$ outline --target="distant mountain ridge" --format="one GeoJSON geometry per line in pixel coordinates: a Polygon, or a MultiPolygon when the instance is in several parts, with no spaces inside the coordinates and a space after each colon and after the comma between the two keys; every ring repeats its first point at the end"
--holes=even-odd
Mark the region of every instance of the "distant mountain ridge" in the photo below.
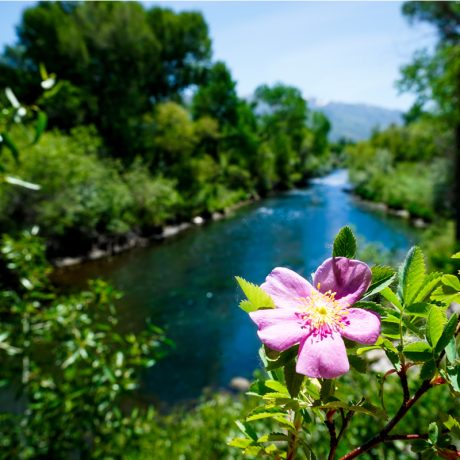
{"type": "Polygon", "coordinates": [[[355,141],[364,140],[369,138],[374,128],[378,127],[383,129],[392,124],[402,124],[402,111],[390,109],[364,104],[356,104],[335,102],[331,102],[324,104],[320,104],[315,100],[310,100],[309,104],[312,109],[323,112],[329,119],[332,125],[330,136],[330,140],[335,141],[344,138],[355,141]]]}

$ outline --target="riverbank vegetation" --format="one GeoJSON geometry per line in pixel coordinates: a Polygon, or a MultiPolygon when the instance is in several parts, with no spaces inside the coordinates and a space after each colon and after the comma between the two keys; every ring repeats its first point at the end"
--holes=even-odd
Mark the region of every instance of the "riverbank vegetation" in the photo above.
{"type": "MultiPolygon", "coordinates": [[[[47,116],[50,130],[39,145],[28,150],[27,160],[18,164],[12,159],[5,159],[5,167],[12,174],[41,185],[41,192],[3,188],[0,194],[0,224],[6,232],[16,232],[37,224],[48,241],[51,255],[64,256],[74,252],[84,254],[102,241],[122,239],[131,233],[147,237],[168,223],[175,223],[225,210],[239,202],[304,183],[306,178],[327,170],[330,158],[327,137],[330,127],[328,120],[320,113],[311,111],[297,88],[281,84],[259,86],[253,95],[244,100],[237,95],[235,81],[225,63],[212,61],[212,45],[207,25],[199,12],[178,13],[159,7],[146,9],[134,3],[43,3],[26,10],[19,28],[17,45],[6,48],[0,60],[0,87],[11,87],[19,100],[26,104],[38,103],[47,116]],[[39,84],[45,68],[59,79],[52,90],[43,95],[39,84]]],[[[18,145],[24,144],[28,134],[18,129],[10,134],[18,145]]]]}

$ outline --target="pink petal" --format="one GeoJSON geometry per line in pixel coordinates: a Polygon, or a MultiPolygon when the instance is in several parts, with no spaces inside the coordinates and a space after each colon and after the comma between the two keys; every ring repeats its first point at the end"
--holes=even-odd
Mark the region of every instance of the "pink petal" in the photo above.
{"type": "Polygon", "coordinates": [[[293,271],[289,269],[281,267],[277,267],[268,275],[265,282],[260,287],[273,298],[275,305],[279,308],[296,308],[304,304],[299,299],[309,297],[312,287],[308,281],[293,271]]]}
{"type": "Polygon", "coordinates": [[[328,258],[317,270],[314,276],[314,283],[315,289],[320,284],[320,292],[324,293],[330,290],[336,293],[336,299],[341,299],[350,305],[358,301],[367,290],[371,282],[372,276],[370,268],[363,262],[343,257],[328,258]]]}
{"type": "Polygon", "coordinates": [[[363,309],[353,308],[349,308],[347,311],[346,320],[348,320],[349,324],[345,326],[341,333],[343,337],[364,344],[374,344],[377,340],[380,334],[380,319],[377,314],[363,309]]]}
{"type": "Polygon", "coordinates": [[[339,334],[334,333],[331,335],[321,338],[310,335],[306,340],[302,342],[300,347],[296,369],[297,372],[312,378],[334,378],[344,374],[349,371],[349,364],[344,343],[339,334]]]}
{"type": "Polygon", "coordinates": [[[283,351],[298,343],[309,334],[307,331],[301,327],[301,323],[295,312],[290,309],[264,309],[249,313],[250,317],[258,325],[258,335],[262,342],[270,348],[277,351],[283,351]]]}

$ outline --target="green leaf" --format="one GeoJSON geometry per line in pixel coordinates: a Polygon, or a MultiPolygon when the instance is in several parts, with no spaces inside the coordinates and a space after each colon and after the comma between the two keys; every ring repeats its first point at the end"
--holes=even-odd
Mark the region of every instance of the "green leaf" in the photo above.
{"type": "Polygon", "coordinates": [[[400,297],[406,305],[410,305],[422,286],[425,276],[425,266],[424,257],[421,249],[416,246],[410,249],[403,264],[400,269],[399,274],[399,288],[398,293],[400,297]]]}
{"type": "Polygon", "coordinates": [[[456,437],[460,437],[460,422],[451,415],[450,414],[445,422],[444,420],[444,426],[456,436],[456,437]]]}
{"type": "Polygon", "coordinates": [[[35,128],[35,135],[32,144],[36,144],[45,130],[47,125],[47,115],[43,112],[39,111],[35,128]]]}
{"type": "Polygon", "coordinates": [[[428,435],[429,439],[434,446],[437,443],[438,437],[439,432],[437,424],[434,422],[433,422],[429,424],[428,433],[428,435]]]}
{"type": "Polygon", "coordinates": [[[360,373],[365,373],[368,371],[368,367],[367,362],[366,360],[356,355],[350,355],[348,356],[349,362],[351,367],[360,373]]]}
{"type": "Polygon", "coordinates": [[[383,337],[382,342],[382,347],[384,351],[388,358],[395,368],[395,369],[399,371],[401,369],[401,365],[400,358],[398,351],[391,341],[383,337]]]}
{"type": "Polygon", "coordinates": [[[267,387],[273,390],[286,396],[287,395],[289,394],[288,390],[285,385],[277,381],[273,380],[266,380],[264,383],[266,387],[267,387]]]}
{"type": "Polygon", "coordinates": [[[422,317],[426,317],[428,314],[430,308],[430,304],[422,302],[418,303],[414,303],[406,307],[405,312],[406,314],[410,314],[410,316],[422,317]]]}
{"type": "Polygon", "coordinates": [[[420,342],[413,342],[406,345],[403,350],[404,354],[411,360],[421,362],[423,362],[427,360],[432,359],[433,355],[432,354],[432,349],[428,343],[418,341],[420,342]]]}
{"type": "Polygon", "coordinates": [[[238,427],[247,437],[253,439],[251,440],[257,441],[258,436],[250,424],[237,420],[235,422],[238,427]]]}
{"type": "Polygon", "coordinates": [[[449,382],[452,387],[456,392],[460,392],[460,366],[458,365],[454,367],[447,367],[447,373],[449,381],[449,382]]]}
{"type": "Polygon", "coordinates": [[[436,370],[436,365],[434,360],[432,359],[433,360],[426,361],[423,365],[420,372],[420,378],[423,380],[427,380],[431,379],[434,375],[436,370]]]}
{"type": "Polygon", "coordinates": [[[458,316],[454,313],[450,318],[445,327],[435,347],[435,353],[437,354],[441,352],[448,344],[453,337],[458,323],[458,316]]]}
{"type": "Polygon", "coordinates": [[[390,286],[393,281],[395,276],[395,272],[391,267],[385,266],[380,266],[378,265],[371,268],[372,274],[372,282],[367,292],[363,298],[363,300],[372,296],[380,292],[387,287],[390,286]]]}
{"type": "Polygon", "coordinates": [[[437,344],[442,335],[444,327],[447,321],[445,310],[437,306],[433,305],[429,311],[427,320],[426,329],[426,337],[429,343],[432,347],[436,349],[437,344]]]}
{"type": "Polygon", "coordinates": [[[452,254],[452,258],[456,259],[460,259],[460,252],[455,253],[453,256],[452,254]]]}
{"type": "Polygon", "coordinates": [[[292,360],[285,365],[284,369],[284,373],[286,385],[290,395],[292,398],[296,398],[298,396],[302,383],[304,379],[304,375],[296,373],[296,364],[294,360],[292,360]]]}
{"type": "Polygon", "coordinates": [[[253,441],[251,439],[247,438],[233,438],[227,443],[229,446],[239,448],[244,449],[251,445],[251,444],[253,441]]]}
{"type": "Polygon", "coordinates": [[[245,280],[242,278],[237,276],[235,278],[248,300],[249,301],[241,301],[240,306],[244,311],[249,312],[264,308],[276,308],[273,299],[264,291],[258,286],[245,280]]]}
{"type": "Polygon", "coordinates": [[[388,287],[385,287],[380,293],[383,297],[398,309],[401,311],[402,309],[402,305],[397,295],[388,287]]]}
{"type": "Polygon", "coordinates": [[[343,257],[352,258],[355,256],[357,247],[356,239],[350,227],[344,226],[338,233],[334,241],[333,248],[333,257],[343,257]]]}
{"type": "Polygon", "coordinates": [[[3,144],[9,149],[13,156],[17,164],[18,162],[19,164],[19,151],[9,134],[6,132],[2,132],[0,135],[3,144]]]}
{"type": "Polygon", "coordinates": [[[457,287],[457,283],[458,279],[452,275],[443,275],[442,280],[442,285],[435,290],[431,296],[431,299],[449,305],[454,302],[460,303],[460,293],[457,287]]]}
{"type": "Polygon", "coordinates": [[[361,308],[370,311],[377,313],[380,315],[385,315],[388,311],[386,308],[381,305],[375,302],[367,301],[357,301],[353,306],[357,308],[361,308]]]}
{"type": "Polygon", "coordinates": [[[361,413],[372,416],[382,419],[386,419],[387,417],[384,411],[373,405],[367,402],[362,405],[354,405],[346,403],[342,401],[334,401],[326,403],[320,406],[315,406],[315,408],[326,409],[342,409],[349,410],[355,412],[361,413]]]}
{"type": "Polygon", "coordinates": [[[415,303],[421,302],[425,301],[436,287],[437,287],[441,280],[442,273],[437,272],[433,272],[426,276],[423,285],[413,301],[415,303]]]}
{"type": "Polygon", "coordinates": [[[268,359],[268,364],[265,369],[270,370],[268,371],[282,367],[291,361],[295,360],[298,352],[298,346],[294,346],[280,353],[278,357],[274,360],[268,359]]]}
{"type": "Polygon", "coordinates": [[[335,388],[335,384],[333,379],[322,379],[320,382],[321,385],[320,396],[321,401],[325,401],[334,394],[335,388]]]}
{"type": "Polygon", "coordinates": [[[445,349],[446,351],[446,355],[447,359],[450,363],[454,363],[457,359],[458,355],[455,336],[450,339],[450,340],[448,344],[445,349]]]}

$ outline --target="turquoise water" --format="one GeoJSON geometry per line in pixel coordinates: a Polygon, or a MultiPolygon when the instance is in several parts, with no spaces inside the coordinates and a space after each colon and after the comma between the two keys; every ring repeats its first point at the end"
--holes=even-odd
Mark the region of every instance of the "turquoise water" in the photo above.
{"type": "Polygon", "coordinates": [[[346,185],[346,172],[338,171],[324,178],[315,180],[305,189],[291,191],[242,208],[229,218],[200,227],[196,227],[163,242],[134,250],[112,259],[86,264],[66,270],[61,276],[63,282],[79,285],[88,278],[101,277],[108,280],[125,293],[122,310],[124,328],[138,330],[147,318],[164,328],[176,345],[167,358],[145,373],[140,395],[148,400],[170,402],[197,397],[205,387],[226,387],[234,376],[250,377],[259,364],[257,351],[260,345],[253,325],[245,313],[237,307],[241,295],[234,280],[234,275],[240,275],[253,282],[261,283],[274,266],[287,266],[308,277],[325,258],[329,257],[334,236],[342,226],[349,224],[368,242],[377,242],[389,249],[404,251],[417,239],[417,232],[404,221],[369,209],[343,190],[346,185]]]}

